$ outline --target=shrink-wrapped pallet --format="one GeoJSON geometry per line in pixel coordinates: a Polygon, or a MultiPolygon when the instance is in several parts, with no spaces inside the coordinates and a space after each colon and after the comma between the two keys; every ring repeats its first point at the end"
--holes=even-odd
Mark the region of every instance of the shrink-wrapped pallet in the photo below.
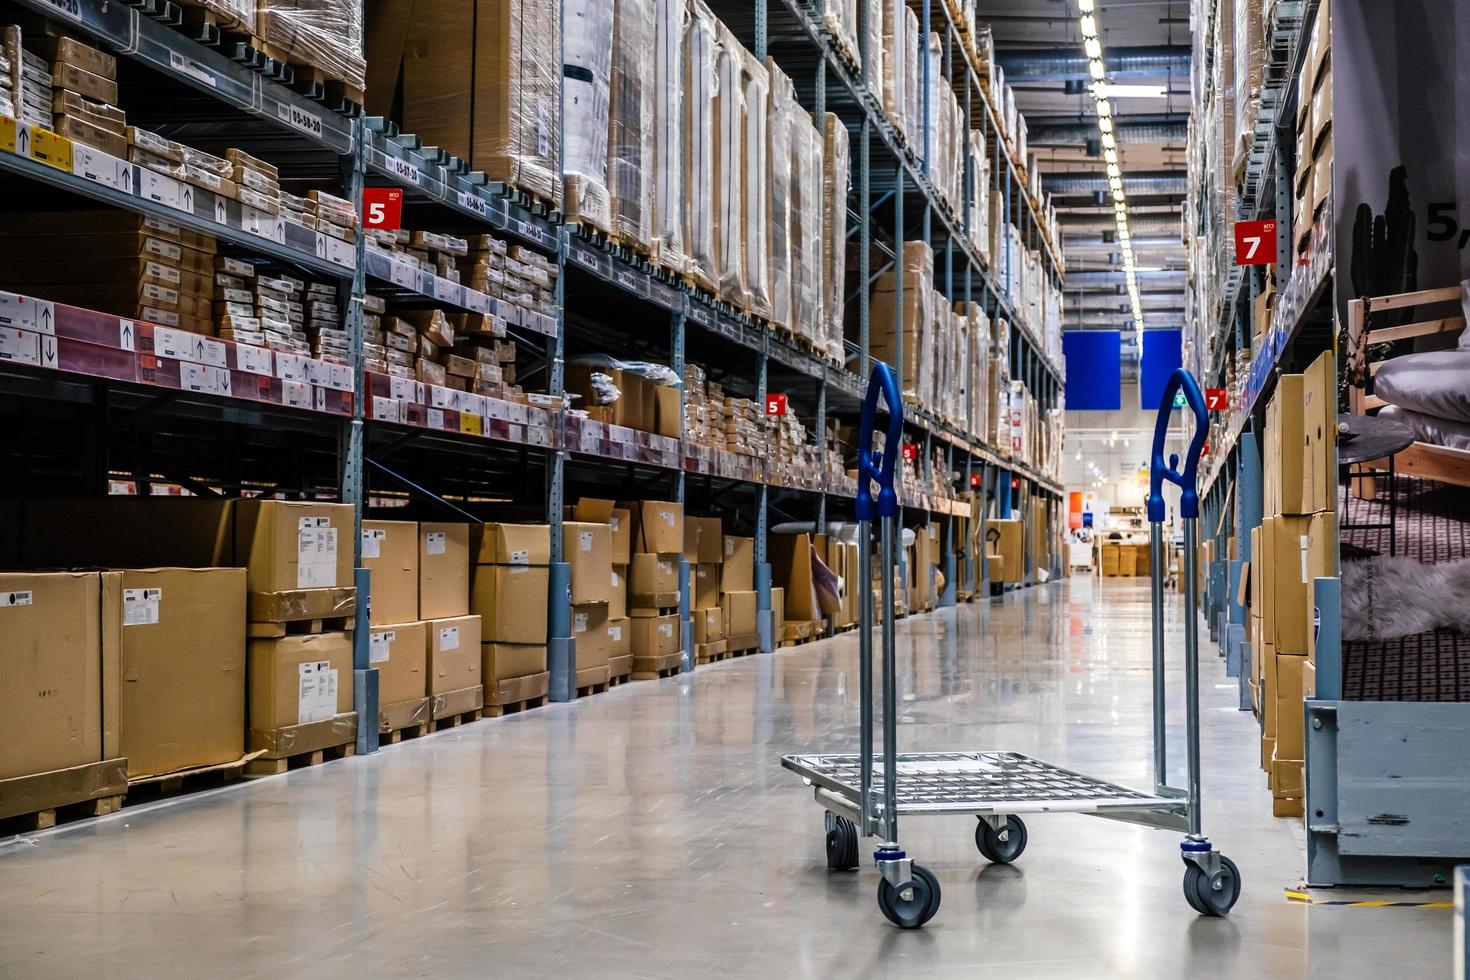
{"type": "Polygon", "coordinates": [[[858,0],[866,9],[866,83],[869,91],[881,104],[884,97],[884,17],[883,8],[890,6],[893,0],[858,0]]]}
{"type": "Polygon", "coordinates": [[[612,234],[623,243],[640,251],[649,251],[654,240],[653,191],[656,99],[655,95],[656,59],[648,57],[656,44],[655,19],[657,0],[614,0],[607,170],[612,234]]]}
{"type": "Polygon", "coordinates": [[[607,233],[611,230],[611,208],[607,184],[608,137],[611,88],[614,0],[564,0],[563,17],[564,33],[562,95],[565,146],[563,156],[564,198],[565,216],[569,222],[586,224],[607,233]]]}
{"type": "Polygon", "coordinates": [[[340,81],[353,90],[355,99],[361,102],[366,64],[361,54],[363,42],[363,9],[360,0],[259,0],[256,9],[256,29],[268,48],[302,70],[314,71],[328,80],[340,81]]]}
{"type": "Polygon", "coordinates": [[[768,253],[771,273],[771,321],[775,326],[792,329],[791,210],[791,120],[799,109],[795,102],[793,85],[788,77],[769,56],[767,66],[770,83],[768,94],[767,117],[769,127],[768,180],[768,253]]]}
{"type": "MultiPolygon", "coordinates": [[[[714,230],[716,291],[722,299],[738,307],[743,304],[745,278],[743,240],[743,198],[744,184],[741,178],[745,113],[742,80],[743,48],[725,25],[716,21],[716,35],[714,109],[715,120],[714,159],[714,230]]],[[[690,201],[690,207],[702,207],[704,202],[690,201]]]]}
{"type": "Polygon", "coordinates": [[[858,38],[858,0],[825,0],[824,22],[837,44],[854,63],[860,64],[860,52],[858,38]]]}
{"type": "Polygon", "coordinates": [[[844,355],[843,339],[847,206],[850,170],[850,137],[846,127],[837,115],[827,112],[824,123],[823,198],[823,320],[824,324],[822,345],[829,357],[840,364],[844,355]]]}
{"type": "Polygon", "coordinates": [[[907,19],[913,15],[902,0],[879,0],[882,6],[883,42],[882,73],[882,92],[883,108],[895,130],[906,138],[910,137],[908,110],[910,100],[907,91],[910,63],[916,60],[917,52],[909,53],[907,19]]]}
{"type": "Polygon", "coordinates": [[[791,228],[793,295],[793,328],[816,347],[821,345],[823,288],[822,284],[823,212],[822,187],[822,139],[809,115],[798,107],[790,127],[792,146],[791,164],[793,183],[791,202],[791,228]]]}
{"type": "Polygon", "coordinates": [[[740,175],[742,182],[740,243],[742,252],[743,286],[745,305],[756,316],[767,318],[771,315],[771,272],[767,249],[769,141],[768,108],[770,82],[767,70],[750,52],[741,47],[742,133],[740,175]]]}
{"type": "MultiPolygon", "coordinates": [[[[921,134],[923,125],[921,79],[921,46],[923,42],[917,14],[911,7],[905,6],[903,10],[904,30],[904,48],[903,63],[905,80],[903,89],[904,101],[903,105],[904,123],[910,144],[914,145],[923,139],[921,134]]],[[[930,71],[937,74],[937,66],[930,71]]]]}
{"type": "Polygon", "coordinates": [[[988,267],[993,267],[994,263],[990,245],[991,239],[989,228],[990,206],[990,162],[989,151],[982,130],[969,130],[970,155],[972,164],[968,174],[971,182],[970,196],[969,234],[971,241],[988,267]]]}
{"type": "Polygon", "coordinates": [[[684,217],[685,199],[684,143],[686,130],[685,63],[685,39],[688,17],[688,0],[654,0],[653,114],[650,127],[653,138],[653,163],[650,190],[652,197],[652,231],[657,261],[666,268],[682,273],[686,265],[684,217]]]}
{"type": "Polygon", "coordinates": [[[933,317],[933,251],[925,241],[908,241],[903,244],[901,264],[903,292],[901,303],[898,294],[899,270],[890,269],[879,276],[874,286],[869,311],[871,356],[888,363],[897,372],[904,399],[918,401],[920,386],[919,355],[924,326],[933,317]],[[900,343],[902,347],[902,359],[898,356],[900,343]]]}
{"type": "Polygon", "coordinates": [[[683,102],[684,106],[683,158],[684,194],[680,202],[684,219],[684,244],[688,261],[687,271],[696,284],[713,293],[718,286],[718,258],[716,244],[717,210],[720,203],[716,194],[716,96],[718,49],[716,34],[717,21],[702,0],[693,0],[685,33],[683,102]]]}
{"type": "Polygon", "coordinates": [[[1265,40],[1261,0],[1234,0],[1234,75],[1235,95],[1234,99],[1236,143],[1235,157],[1249,152],[1252,142],[1252,132],[1259,115],[1265,56],[1265,40]]]}

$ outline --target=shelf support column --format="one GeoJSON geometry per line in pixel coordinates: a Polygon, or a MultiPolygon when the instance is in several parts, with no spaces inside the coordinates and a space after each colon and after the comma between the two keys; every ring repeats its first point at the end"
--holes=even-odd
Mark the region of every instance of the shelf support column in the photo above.
{"type": "MultiPolygon", "coordinates": [[[[681,554],[678,571],[679,585],[679,616],[681,627],[682,671],[687,674],[695,669],[697,662],[693,633],[691,579],[688,557],[681,554]]],[[[686,322],[685,311],[681,308],[672,313],[670,319],[670,334],[671,368],[682,381],[685,373],[685,354],[686,322]]],[[[673,475],[674,500],[682,506],[685,502],[685,474],[682,463],[685,458],[684,411],[686,395],[684,385],[678,387],[679,401],[679,453],[680,467],[673,475]]]]}
{"type": "MultiPolygon", "coordinates": [[[[576,695],[576,651],[571,629],[570,565],[564,557],[563,523],[566,450],[559,437],[557,445],[548,458],[546,497],[552,561],[549,572],[548,623],[548,640],[549,700],[554,701],[572,701],[576,695]]],[[[565,322],[564,311],[566,272],[569,241],[564,228],[558,238],[557,264],[558,274],[555,290],[556,336],[545,343],[545,355],[548,368],[548,394],[560,395],[564,392],[565,322]]]]}
{"type": "MultiPolygon", "coordinates": [[[[774,619],[771,603],[771,567],[768,560],[767,537],[769,487],[763,482],[759,487],[755,536],[755,583],[757,594],[757,624],[761,653],[771,653],[779,639],[774,633],[774,619]]],[[[768,384],[768,357],[769,333],[763,337],[758,359],[757,402],[763,406],[766,399],[768,384]]]]}
{"type": "MultiPolygon", "coordinates": [[[[870,374],[870,322],[869,317],[871,272],[870,267],[871,232],[870,203],[871,122],[865,114],[860,127],[860,151],[858,155],[860,193],[859,224],[859,354],[859,376],[865,383],[870,374]]],[[[866,35],[862,41],[866,52],[866,35]]]]}

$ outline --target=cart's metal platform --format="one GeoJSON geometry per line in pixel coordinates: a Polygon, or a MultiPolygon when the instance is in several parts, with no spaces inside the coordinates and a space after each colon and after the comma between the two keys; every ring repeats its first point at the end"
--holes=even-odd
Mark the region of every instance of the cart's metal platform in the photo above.
{"type": "MultiPolygon", "coordinates": [[[[1016,815],[1049,812],[1082,813],[1177,829],[1187,810],[1183,797],[1146,793],[1086,776],[1015,752],[950,752],[946,753],[909,753],[897,755],[897,809],[899,814],[975,814],[1016,815]]],[[[843,802],[854,812],[860,807],[860,760],[856,753],[783,756],[781,764],[819,789],[818,801],[828,806],[843,802]]],[[[874,759],[874,786],[882,783],[881,759],[874,759]]],[[[875,805],[881,814],[882,794],[874,794],[875,805]]]]}

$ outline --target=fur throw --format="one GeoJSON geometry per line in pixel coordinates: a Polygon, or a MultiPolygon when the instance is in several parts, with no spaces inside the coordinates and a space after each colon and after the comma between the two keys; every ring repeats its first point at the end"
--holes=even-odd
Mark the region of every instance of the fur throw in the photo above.
{"type": "Polygon", "coordinates": [[[1395,639],[1427,632],[1444,627],[1470,634],[1470,559],[1435,565],[1424,564],[1409,558],[1380,557],[1362,561],[1343,561],[1341,571],[1342,634],[1343,640],[1376,641],[1395,639]]]}

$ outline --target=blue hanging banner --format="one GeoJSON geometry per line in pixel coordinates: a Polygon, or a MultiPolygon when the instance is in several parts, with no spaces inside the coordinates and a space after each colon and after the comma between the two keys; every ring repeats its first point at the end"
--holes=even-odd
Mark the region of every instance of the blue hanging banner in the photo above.
{"type": "Polygon", "coordinates": [[[1066,365],[1066,408],[1070,411],[1115,411],[1121,409],[1121,339],[1118,331],[1084,331],[1063,332],[1063,349],[1066,365]]]}
{"type": "MultiPolygon", "coordinates": [[[[1157,412],[1163,394],[1172,372],[1182,366],[1182,331],[1177,329],[1162,330],[1146,330],[1143,335],[1139,389],[1140,395],[1140,409],[1157,412]]],[[[1070,386],[1069,382],[1068,399],[1070,408],[1070,386]]],[[[1180,403],[1176,400],[1174,407],[1180,407],[1180,403]]]]}

